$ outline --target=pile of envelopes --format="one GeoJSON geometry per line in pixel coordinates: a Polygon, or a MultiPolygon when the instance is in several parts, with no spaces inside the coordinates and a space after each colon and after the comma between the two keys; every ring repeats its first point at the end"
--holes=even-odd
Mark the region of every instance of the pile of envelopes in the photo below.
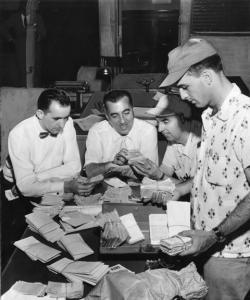
{"type": "Polygon", "coordinates": [[[26,215],[26,223],[28,223],[28,225],[29,229],[35,232],[40,234],[42,236],[47,240],[53,243],[54,242],[60,239],[61,236],[65,235],[65,233],[55,221],[43,212],[41,211],[42,212],[37,212],[26,215]]]}
{"type": "Polygon", "coordinates": [[[52,298],[56,298],[63,297],[69,299],[78,299],[83,297],[83,292],[84,288],[82,282],[78,283],[67,283],[53,282],[49,281],[47,286],[46,293],[52,298]]]}
{"type": "Polygon", "coordinates": [[[189,237],[184,237],[177,235],[169,238],[163,239],[160,242],[160,249],[165,253],[172,256],[176,255],[185,250],[189,248],[192,244],[192,239],[189,237]]]}
{"type": "Polygon", "coordinates": [[[61,248],[70,253],[74,260],[77,260],[81,258],[85,257],[94,253],[94,251],[85,243],[80,234],[69,234],[71,235],[66,235],[61,237],[57,242],[57,243],[61,248]]]}
{"type": "Polygon", "coordinates": [[[30,236],[30,237],[17,241],[14,244],[15,246],[26,253],[31,259],[35,261],[38,260],[44,263],[48,262],[53,259],[59,256],[61,252],[61,251],[58,250],[48,246],[40,242],[36,239],[34,237],[30,236]]]}
{"type": "Polygon", "coordinates": [[[92,285],[96,285],[103,277],[105,274],[109,272],[109,266],[104,264],[100,261],[94,262],[79,261],[75,261],[75,262],[66,258],[64,258],[46,267],[50,270],[55,273],[59,273],[66,277],[69,281],[74,282],[86,282],[92,285]]]}

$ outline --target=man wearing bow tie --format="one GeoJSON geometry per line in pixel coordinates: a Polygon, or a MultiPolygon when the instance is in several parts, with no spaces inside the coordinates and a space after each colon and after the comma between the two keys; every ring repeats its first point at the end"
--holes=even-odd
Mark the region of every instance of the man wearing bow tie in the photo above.
{"type": "Polygon", "coordinates": [[[90,194],[96,183],[90,183],[89,180],[78,175],[81,169],[81,165],[75,130],[73,125],[73,121],[70,117],[70,99],[66,92],[54,89],[47,89],[42,92],[38,99],[38,108],[35,115],[21,122],[12,129],[9,135],[8,142],[9,158],[3,168],[2,188],[6,190],[7,185],[10,188],[15,184],[18,190],[19,198],[12,201],[2,200],[2,224],[3,234],[6,228],[11,235],[14,240],[16,231],[25,224],[24,215],[31,212],[30,200],[44,195],[48,193],[74,193],[78,195],[86,195],[90,194]],[[74,179],[66,179],[70,177],[77,177],[74,179]]]}

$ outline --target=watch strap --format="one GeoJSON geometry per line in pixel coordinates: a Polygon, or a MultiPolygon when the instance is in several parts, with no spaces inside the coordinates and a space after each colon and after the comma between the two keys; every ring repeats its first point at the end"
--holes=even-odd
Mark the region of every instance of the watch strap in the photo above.
{"type": "Polygon", "coordinates": [[[218,227],[214,227],[212,230],[215,234],[217,238],[217,242],[224,242],[226,238],[221,232],[218,227]]]}

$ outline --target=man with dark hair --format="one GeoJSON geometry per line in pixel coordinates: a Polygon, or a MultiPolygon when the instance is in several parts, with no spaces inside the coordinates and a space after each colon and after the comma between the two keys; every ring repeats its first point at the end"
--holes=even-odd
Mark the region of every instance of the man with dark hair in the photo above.
{"type": "Polygon", "coordinates": [[[204,278],[210,288],[206,300],[244,299],[250,287],[250,183],[250,99],[241,93],[237,85],[230,82],[224,74],[219,56],[213,46],[204,40],[200,39],[190,39],[183,45],[170,52],[168,66],[169,73],[161,86],[168,86],[176,83],[180,90],[181,98],[191,102],[197,107],[208,107],[202,114],[203,126],[201,144],[198,159],[198,169],[193,181],[191,193],[192,213],[192,221],[194,230],[184,231],[180,235],[192,237],[192,246],[179,255],[183,256],[190,255],[198,256],[201,252],[204,257],[204,278]]]}
{"type": "MultiPolygon", "coordinates": [[[[164,95],[158,102],[155,108],[148,110],[147,113],[155,116],[158,123],[158,131],[164,135],[168,142],[167,148],[162,163],[160,167],[159,167],[147,158],[150,168],[147,168],[143,165],[138,165],[132,168],[139,174],[154,180],[163,180],[175,176],[171,180],[175,182],[176,186],[172,200],[177,201],[182,196],[189,194],[189,182],[195,175],[197,168],[197,154],[200,143],[201,129],[201,123],[191,119],[192,115],[191,107],[187,101],[182,101],[179,95],[164,95]]],[[[157,192],[153,194],[152,201],[166,205],[167,200],[170,197],[165,197],[164,193],[157,192]]]]}
{"type": "Polygon", "coordinates": [[[137,177],[134,173],[132,168],[128,165],[126,157],[129,150],[137,149],[147,158],[151,159],[154,163],[158,164],[157,132],[155,127],[145,121],[134,118],[133,105],[131,96],[127,91],[121,90],[113,90],[106,94],[103,101],[105,113],[107,119],[93,126],[90,130],[87,138],[86,145],[87,149],[85,157],[85,163],[87,176],[90,177],[100,174],[107,176],[122,176],[128,178],[137,179],[137,177]]]}
{"type": "Polygon", "coordinates": [[[8,142],[9,159],[6,162],[1,173],[2,181],[2,204],[2,224],[3,258],[7,257],[14,246],[11,244],[20,238],[25,226],[25,214],[31,213],[32,207],[30,201],[49,193],[74,193],[80,195],[90,194],[96,183],[89,183],[89,179],[78,176],[81,169],[81,165],[75,130],[73,124],[73,120],[69,117],[71,108],[69,97],[66,92],[54,89],[49,89],[43,91],[39,97],[38,102],[38,108],[35,115],[21,122],[12,129],[9,135],[8,142]],[[4,192],[9,189],[16,190],[12,187],[16,185],[19,198],[13,200],[5,197],[4,192]]]}

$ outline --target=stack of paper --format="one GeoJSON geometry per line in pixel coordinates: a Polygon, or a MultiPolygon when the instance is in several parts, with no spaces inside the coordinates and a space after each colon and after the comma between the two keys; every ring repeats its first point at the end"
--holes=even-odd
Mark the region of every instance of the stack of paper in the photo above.
{"type": "Polygon", "coordinates": [[[165,180],[162,181],[152,180],[147,177],[144,177],[141,187],[141,198],[150,199],[155,192],[160,192],[164,193],[169,200],[173,199],[172,198],[172,194],[175,188],[175,184],[169,178],[165,180]]]}
{"type": "Polygon", "coordinates": [[[102,213],[98,214],[98,215],[96,219],[97,224],[103,228],[104,228],[102,235],[101,243],[103,247],[108,247],[115,248],[123,243],[130,238],[130,236],[127,229],[126,228],[123,224],[116,210],[112,212],[102,213]]]}
{"type": "Polygon", "coordinates": [[[61,251],[52,248],[40,242],[36,239],[34,237],[30,236],[30,237],[17,241],[14,244],[16,247],[23,251],[33,260],[39,260],[44,263],[45,263],[51,260],[60,255],[61,251]]]}
{"type": "Polygon", "coordinates": [[[128,232],[130,237],[127,239],[127,243],[132,244],[136,243],[140,241],[145,240],[145,237],[141,231],[132,213],[130,213],[120,217],[121,220],[128,232]]]}
{"type": "Polygon", "coordinates": [[[36,213],[32,213],[25,216],[26,217],[26,221],[28,224],[29,229],[35,232],[40,234],[42,236],[47,240],[51,242],[54,242],[58,240],[61,236],[65,235],[65,233],[55,221],[44,213],[45,212],[34,212],[36,213]]]}
{"type": "Polygon", "coordinates": [[[161,238],[162,239],[164,239],[168,237],[168,226],[167,228],[168,222],[167,215],[165,214],[150,214],[149,217],[149,221],[150,239],[150,243],[153,245],[160,245],[161,238]]]}
{"type": "Polygon", "coordinates": [[[33,283],[22,281],[17,281],[12,287],[12,289],[24,295],[34,295],[40,297],[44,295],[46,291],[46,285],[45,285],[41,283],[33,283]]]}
{"type": "Polygon", "coordinates": [[[165,253],[172,256],[176,255],[181,252],[189,248],[192,244],[192,239],[189,237],[182,237],[177,235],[169,238],[163,239],[162,239],[160,243],[160,249],[165,253]]]}
{"type": "Polygon", "coordinates": [[[63,206],[64,204],[63,197],[61,196],[49,194],[47,194],[43,196],[41,200],[40,205],[54,206],[57,205],[63,206]]]}
{"type": "Polygon", "coordinates": [[[68,299],[78,299],[83,297],[83,286],[82,282],[78,283],[67,283],[53,282],[49,281],[48,283],[46,292],[53,298],[64,297],[68,299]]]}
{"type": "Polygon", "coordinates": [[[132,195],[132,191],[131,187],[127,185],[123,187],[116,188],[109,185],[108,186],[108,187],[104,194],[101,198],[102,201],[107,202],[117,202],[119,203],[130,202],[130,199],[132,195]]]}
{"type": "Polygon", "coordinates": [[[49,270],[55,273],[60,273],[66,277],[69,281],[74,282],[80,282],[84,281],[92,285],[96,285],[101,279],[109,270],[109,266],[105,265],[101,262],[89,262],[81,261],[75,262],[66,258],[64,258],[60,260],[51,265],[47,266],[49,270]]]}
{"type": "Polygon", "coordinates": [[[168,203],[167,204],[167,211],[168,221],[169,237],[171,237],[185,230],[190,230],[190,204],[189,202],[173,201],[168,203]]]}
{"type": "Polygon", "coordinates": [[[64,236],[60,238],[58,242],[57,242],[59,246],[70,253],[74,260],[77,260],[83,257],[85,257],[94,253],[94,252],[84,241],[80,235],[81,234],[73,234],[65,236],[64,236]]]}

